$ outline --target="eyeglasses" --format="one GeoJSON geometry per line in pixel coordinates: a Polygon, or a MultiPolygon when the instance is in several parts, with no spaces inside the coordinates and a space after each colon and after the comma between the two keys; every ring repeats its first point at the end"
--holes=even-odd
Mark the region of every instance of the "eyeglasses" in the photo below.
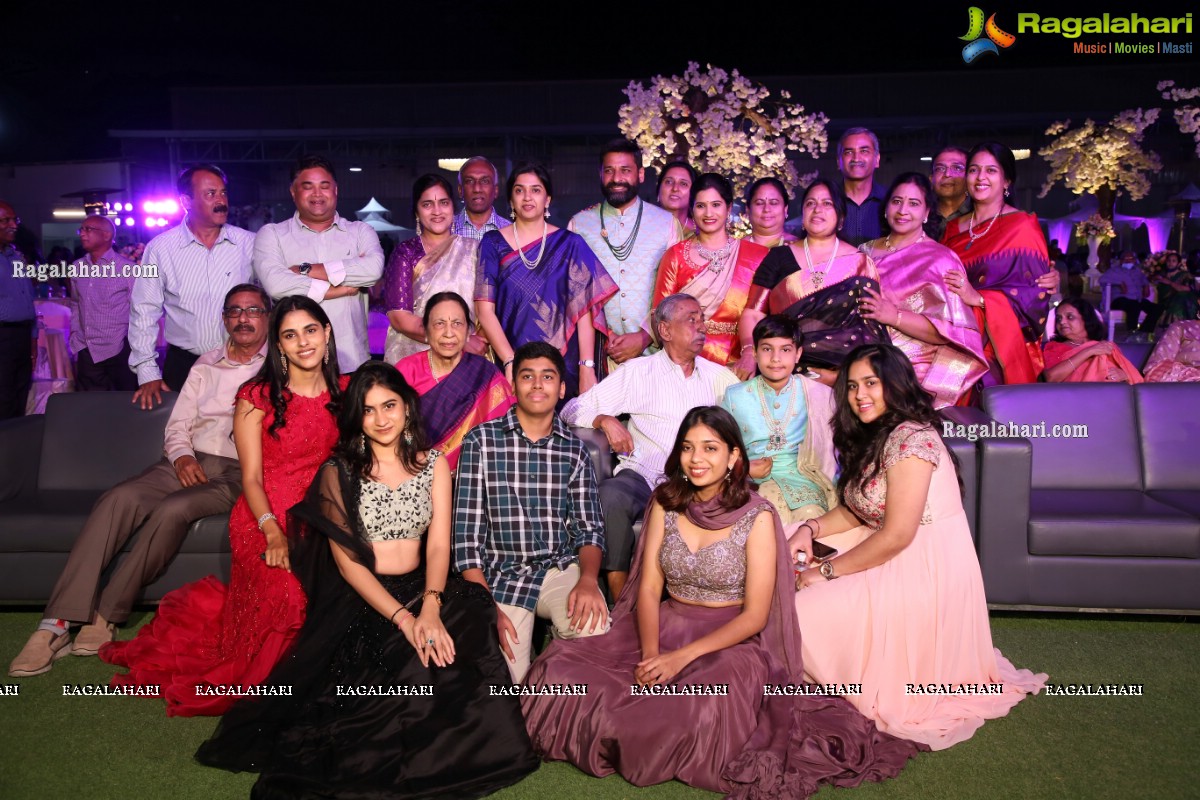
{"type": "Polygon", "coordinates": [[[935,175],[947,174],[951,176],[961,176],[966,174],[966,166],[962,164],[955,164],[947,165],[937,164],[932,169],[932,173],[935,175]]]}
{"type": "Polygon", "coordinates": [[[20,226],[22,222],[21,218],[16,216],[5,216],[0,218],[0,226],[6,226],[10,223],[16,226],[20,226]]]}
{"type": "Polygon", "coordinates": [[[82,235],[85,231],[93,233],[98,233],[103,231],[103,228],[92,226],[82,226],[76,230],[78,235],[82,235]]]}
{"type": "Polygon", "coordinates": [[[251,319],[256,319],[260,318],[267,313],[266,309],[256,306],[247,307],[231,306],[223,309],[223,316],[228,319],[234,319],[239,317],[244,314],[251,319]]]}

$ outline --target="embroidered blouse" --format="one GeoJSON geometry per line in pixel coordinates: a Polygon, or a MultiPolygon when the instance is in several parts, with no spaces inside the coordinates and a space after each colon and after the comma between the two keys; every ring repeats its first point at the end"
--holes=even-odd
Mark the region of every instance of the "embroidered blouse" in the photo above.
{"type": "Polygon", "coordinates": [[[427,531],[433,515],[432,494],[433,466],[440,453],[430,449],[426,464],[422,470],[394,489],[379,481],[363,481],[361,485],[359,508],[359,518],[368,539],[373,542],[406,539],[418,539],[427,531]]]}
{"type": "Polygon", "coordinates": [[[746,541],[759,512],[765,507],[759,506],[734,523],[727,537],[711,543],[693,553],[680,534],[678,526],[678,512],[666,512],[664,522],[664,536],[659,555],[659,561],[669,593],[680,600],[696,602],[734,602],[744,599],[746,570],[746,541]]]}
{"type": "MultiPolygon", "coordinates": [[[[867,525],[877,531],[882,527],[885,513],[887,488],[886,471],[895,464],[907,457],[914,456],[932,463],[936,469],[939,464],[942,447],[938,434],[927,426],[914,422],[903,422],[890,433],[884,447],[882,467],[874,477],[859,487],[852,487],[846,491],[846,502],[850,509],[867,525]]],[[[920,523],[926,525],[933,521],[927,501],[920,523]]]]}

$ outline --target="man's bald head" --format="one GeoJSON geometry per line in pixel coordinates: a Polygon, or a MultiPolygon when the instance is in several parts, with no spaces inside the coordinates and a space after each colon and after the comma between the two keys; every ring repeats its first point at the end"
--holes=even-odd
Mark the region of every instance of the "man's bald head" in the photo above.
{"type": "Polygon", "coordinates": [[[111,221],[105,216],[90,215],[84,218],[79,229],[80,240],[84,250],[93,255],[102,255],[110,249],[115,235],[115,229],[111,221]]]}

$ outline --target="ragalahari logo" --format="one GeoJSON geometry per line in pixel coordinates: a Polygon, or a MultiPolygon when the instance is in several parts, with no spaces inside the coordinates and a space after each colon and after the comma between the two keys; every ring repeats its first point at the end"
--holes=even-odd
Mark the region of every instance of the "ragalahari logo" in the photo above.
{"type": "Polygon", "coordinates": [[[988,17],[985,24],[984,12],[978,7],[971,6],[968,10],[968,32],[959,39],[969,42],[963,49],[962,54],[964,62],[969,64],[985,53],[999,54],[999,48],[1009,48],[1015,41],[1017,37],[1000,29],[995,22],[995,13],[988,17]],[[986,38],[980,38],[986,33],[986,38]]]}

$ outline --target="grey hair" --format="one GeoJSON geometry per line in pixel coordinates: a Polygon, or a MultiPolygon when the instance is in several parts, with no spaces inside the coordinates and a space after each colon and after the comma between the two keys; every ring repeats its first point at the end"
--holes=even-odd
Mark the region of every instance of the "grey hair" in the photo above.
{"type": "Polygon", "coordinates": [[[693,296],[685,293],[676,293],[664,298],[653,311],[653,325],[656,338],[660,338],[659,333],[659,326],[673,320],[673,308],[681,303],[686,301],[697,302],[693,296]]]}
{"type": "Polygon", "coordinates": [[[462,185],[462,176],[463,172],[467,167],[477,163],[485,163],[492,169],[494,178],[494,184],[498,186],[499,184],[498,170],[494,163],[490,161],[487,157],[481,155],[477,155],[469,158],[463,163],[458,172],[458,182],[460,189],[462,185]]]}
{"type": "Polygon", "coordinates": [[[874,132],[867,128],[863,127],[852,127],[844,132],[838,141],[838,162],[841,163],[841,155],[845,142],[850,136],[857,135],[865,135],[869,137],[877,154],[881,151],[878,138],[874,132]]]}

